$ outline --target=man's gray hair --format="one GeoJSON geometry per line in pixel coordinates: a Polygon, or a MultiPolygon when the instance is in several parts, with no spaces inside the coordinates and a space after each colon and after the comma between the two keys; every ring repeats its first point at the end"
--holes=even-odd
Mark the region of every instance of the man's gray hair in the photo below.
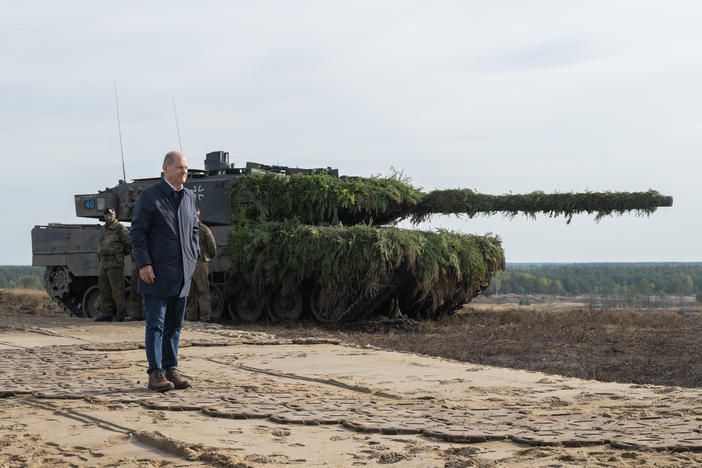
{"type": "Polygon", "coordinates": [[[170,165],[175,162],[176,158],[180,157],[180,156],[184,157],[185,156],[181,153],[177,151],[169,151],[165,156],[163,161],[163,165],[166,166],[170,165]]]}

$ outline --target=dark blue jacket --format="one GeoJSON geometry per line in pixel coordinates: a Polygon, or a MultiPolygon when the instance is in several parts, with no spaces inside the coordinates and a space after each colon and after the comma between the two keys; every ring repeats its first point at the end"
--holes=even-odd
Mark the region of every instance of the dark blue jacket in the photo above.
{"type": "Polygon", "coordinates": [[[137,266],[151,265],[155,275],[155,282],[147,285],[139,278],[137,291],[141,294],[168,297],[178,296],[183,297],[188,295],[191,279],[199,254],[199,236],[194,193],[190,189],[183,188],[182,200],[178,203],[179,196],[162,177],[160,181],[146,188],[138,197],[133,208],[130,234],[137,266]]]}

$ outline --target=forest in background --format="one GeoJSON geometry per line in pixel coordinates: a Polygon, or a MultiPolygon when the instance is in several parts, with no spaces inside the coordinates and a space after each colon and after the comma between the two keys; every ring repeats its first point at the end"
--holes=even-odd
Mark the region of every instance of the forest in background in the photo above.
{"type": "Polygon", "coordinates": [[[19,288],[26,289],[43,289],[43,276],[45,269],[44,267],[20,266],[0,266],[0,289],[15,289],[19,288]]]}
{"type": "Polygon", "coordinates": [[[592,294],[604,296],[643,297],[696,296],[702,303],[702,263],[589,263],[567,264],[507,264],[506,271],[497,273],[490,284],[489,293],[494,295],[505,294],[530,294],[575,295],[592,294]]]}

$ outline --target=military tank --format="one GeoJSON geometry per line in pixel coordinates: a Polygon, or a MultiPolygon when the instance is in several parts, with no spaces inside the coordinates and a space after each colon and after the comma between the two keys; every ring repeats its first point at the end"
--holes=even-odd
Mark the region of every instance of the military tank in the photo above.
{"type": "MultiPolygon", "coordinates": [[[[388,177],[342,177],[336,168],[305,169],[249,162],[237,169],[224,151],[207,153],[204,170],[190,170],[185,186],[196,193],[202,221],[211,228],[218,245],[218,256],[209,264],[214,319],[228,317],[252,323],[265,317],[273,321],[295,321],[307,316],[324,323],[365,319],[382,314],[403,314],[412,318],[433,319],[456,310],[486,289],[495,272],[505,268],[505,260],[499,237],[399,228],[396,222],[407,219],[417,224],[435,214],[456,214],[471,218],[479,214],[544,214],[569,218],[578,213],[592,213],[598,217],[634,211],[648,215],[661,206],[672,206],[672,199],[652,190],[645,192],[532,193],[523,195],[485,195],[466,189],[421,192],[398,174],[388,177]]],[[[99,306],[97,246],[100,234],[100,224],[53,224],[32,229],[33,265],[46,266],[45,283],[48,294],[71,315],[94,317],[99,306]]],[[[76,216],[99,219],[106,208],[115,208],[121,221],[130,221],[133,205],[140,192],[159,178],[125,180],[94,194],[75,195],[76,216]]],[[[125,279],[129,283],[130,262],[125,265],[125,279]]]]}

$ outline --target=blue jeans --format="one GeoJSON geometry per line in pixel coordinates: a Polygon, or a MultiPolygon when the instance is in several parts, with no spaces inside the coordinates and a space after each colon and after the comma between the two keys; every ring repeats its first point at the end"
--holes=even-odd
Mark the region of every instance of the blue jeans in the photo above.
{"type": "Polygon", "coordinates": [[[180,297],[176,296],[167,298],[151,295],[144,295],[144,300],[146,320],[145,341],[146,354],[149,366],[147,371],[150,375],[153,370],[167,370],[178,367],[178,344],[186,307],[187,297],[180,297]]]}

